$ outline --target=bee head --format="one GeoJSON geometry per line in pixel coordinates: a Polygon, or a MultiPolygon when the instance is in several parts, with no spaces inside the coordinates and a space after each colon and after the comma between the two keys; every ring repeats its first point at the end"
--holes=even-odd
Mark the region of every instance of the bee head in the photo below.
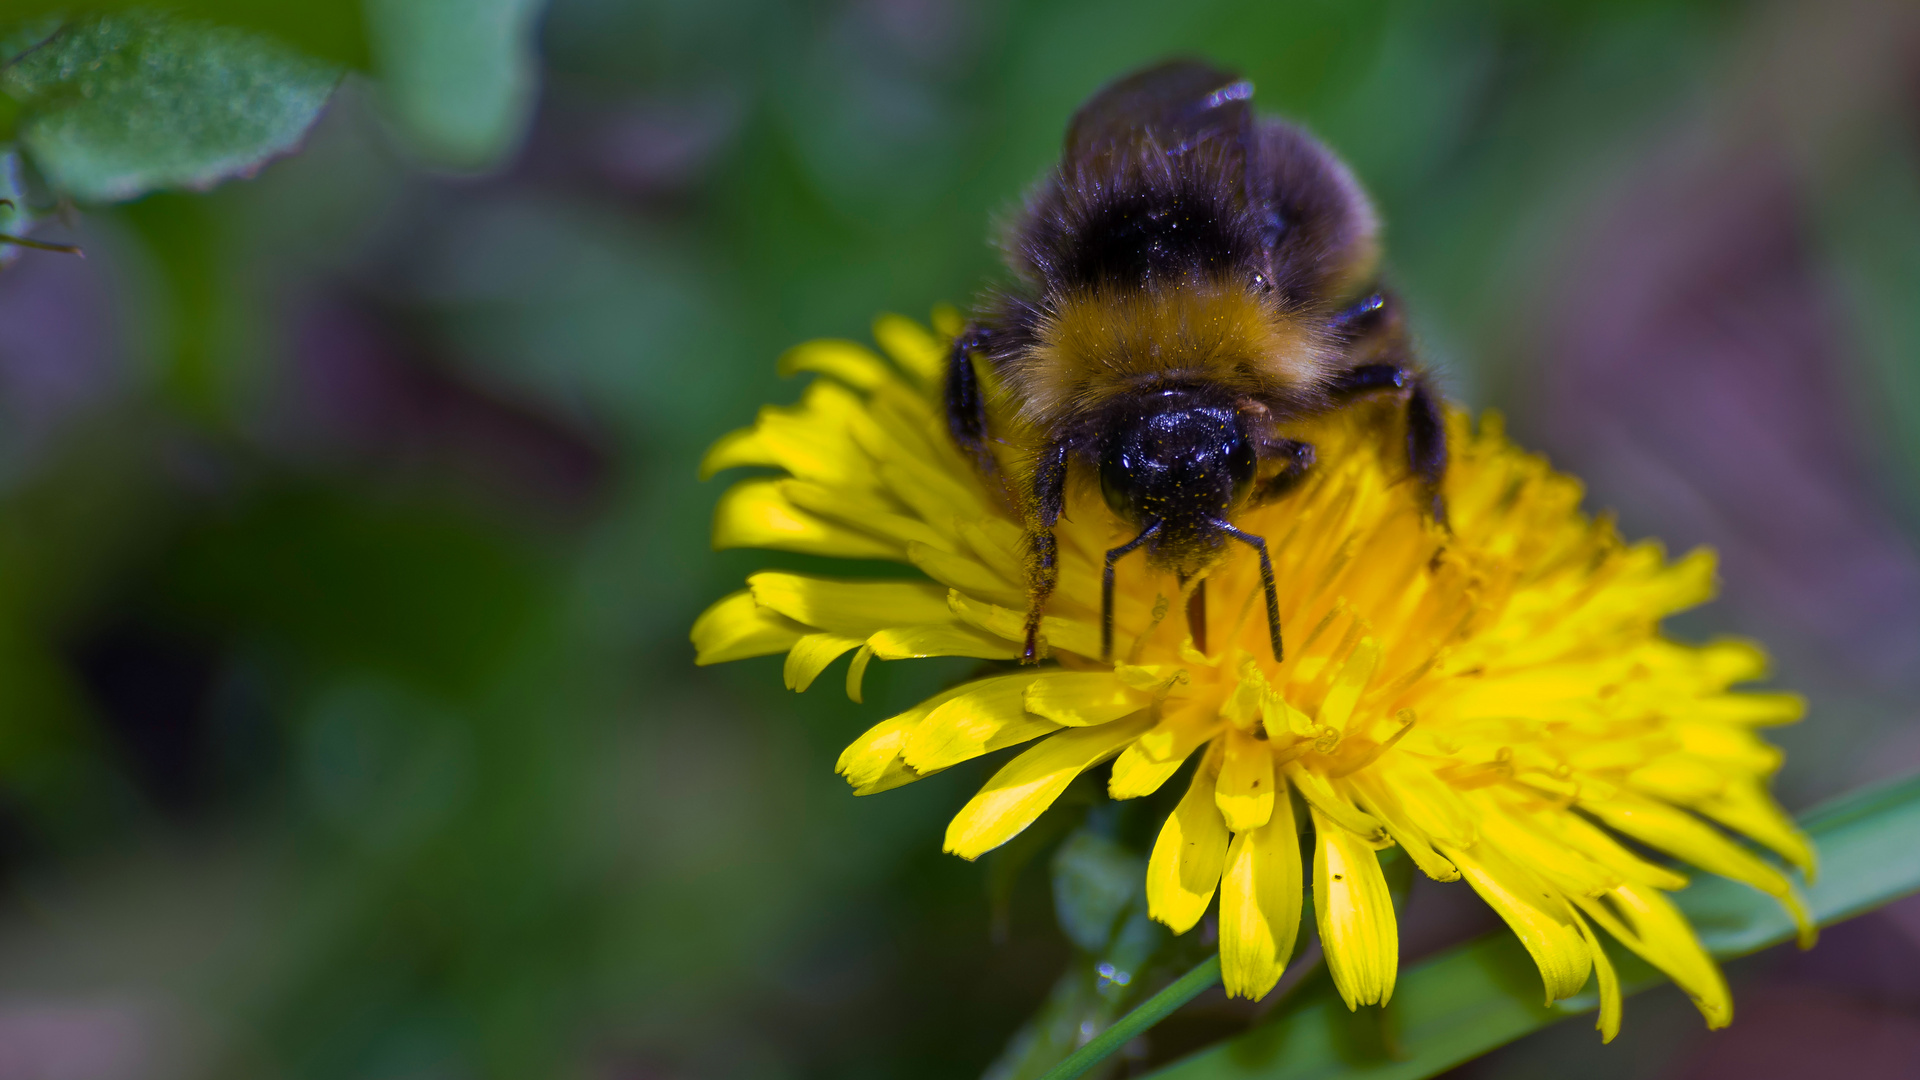
{"type": "Polygon", "coordinates": [[[1243,422],[1230,400],[1201,387],[1170,387],[1151,391],[1133,401],[1133,408],[1109,428],[1100,451],[1100,480],[1104,498],[1115,513],[1136,527],[1161,526],[1147,547],[1150,559],[1184,574],[1200,570],[1225,540],[1218,525],[1245,496],[1255,476],[1257,459],[1243,422]]]}

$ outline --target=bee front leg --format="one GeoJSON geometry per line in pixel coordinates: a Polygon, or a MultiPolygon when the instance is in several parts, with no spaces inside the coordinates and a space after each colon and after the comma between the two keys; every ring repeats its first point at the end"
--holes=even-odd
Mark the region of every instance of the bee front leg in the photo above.
{"type": "Polygon", "coordinates": [[[1029,558],[1028,590],[1029,598],[1022,664],[1037,664],[1041,659],[1038,642],[1039,629],[1045,605],[1058,581],[1058,546],[1053,530],[1063,510],[1068,458],[1066,444],[1057,441],[1048,444],[1036,459],[1028,530],[1029,558]]]}
{"type": "Polygon", "coordinates": [[[1287,438],[1273,437],[1261,443],[1257,451],[1262,460],[1279,459],[1282,463],[1281,470],[1256,483],[1250,500],[1252,505],[1261,505],[1281,498],[1296,488],[1307,476],[1315,461],[1315,449],[1312,444],[1287,438]]]}
{"type": "Polygon", "coordinates": [[[1275,431],[1276,422],[1270,409],[1259,401],[1241,401],[1238,410],[1253,443],[1257,459],[1262,463],[1279,462],[1279,468],[1266,477],[1255,481],[1248,505],[1257,506],[1276,500],[1295,488],[1304,479],[1315,460],[1315,450],[1311,444],[1281,436],[1275,431]]]}

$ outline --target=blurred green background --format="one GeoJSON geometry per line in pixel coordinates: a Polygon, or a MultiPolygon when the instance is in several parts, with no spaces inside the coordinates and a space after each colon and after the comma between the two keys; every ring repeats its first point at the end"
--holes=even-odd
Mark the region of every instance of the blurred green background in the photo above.
{"type": "MultiPolygon", "coordinates": [[[[371,2],[294,4],[271,19],[240,4],[190,4],[349,73],[298,151],[207,192],[163,191],[117,205],[52,206],[33,236],[84,245],[87,258],[25,251],[0,279],[0,1077],[973,1077],[987,1068],[1069,962],[1040,849],[1026,867],[940,855],[941,827],[994,763],[856,801],[831,770],[849,738],[966,669],[950,664],[874,665],[864,706],[846,702],[831,674],[803,697],[782,690],[778,659],[695,670],[686,631],[699,611],[763,565],[835,569],[794,557],[708,550],[708,516],[722,485],[695,478],[708,443],[799,390],[773,373],[780,351],[811,336],[863,337],[874,314],[965,302],[996,270],[988,229],[1053,157],[1070,110],[1106,79],[1170,52],[1197,52],[1249,73],[1261,107],[1302,120],[1345,155],[1382,206],[1394,280],[1450,393],[1590,480],[1590,507],[1618,509],[1626,533],[1722,550],[1725,597],[1675,632],[1758,636],[1812,703],[1778,787],[1789,808],[1920,765],[1920,10],[1904,2],[1209,0],[1194,3],[916,0],[582,0],[488,5],[492,38],[465,43],[459,4],[371,2]]],[[[1837,930],[1808,957],[1758,956],[1734,968],[1743,1035],[1709,1040],[1677,993],[1634,1000],[1622,1040],[1603,1051],[1585,1024],[1561,1025],[1467,1068],[1472,1076],[1800,1076],[1905,1076],[1920,1057],[1920,911],[1909,902],[1837,930]]],[[[1414,892],[1408,957],[1490,923],[1455,885],[1414,892]]],[[[1247,1015],[1205,998],[1187,1016],[1189,1038],[1232,1031],[1247,1015]]],[[[0,8],[0,44],[40,8],[0,8]]]]}

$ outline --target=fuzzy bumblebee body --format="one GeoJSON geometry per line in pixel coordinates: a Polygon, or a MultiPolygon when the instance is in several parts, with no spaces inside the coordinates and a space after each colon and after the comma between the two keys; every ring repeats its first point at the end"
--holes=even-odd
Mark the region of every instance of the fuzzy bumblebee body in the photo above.
{"type": "MultiPolygon", "coordinates": [[[[956,343],[945,390],[952,434],[985,472],[995,468],[987,443],[1009,435],[990,431],[975,356],[989,365],[1032,441],[1028,517],[1032,555],[1026,660],[1038,660],[1037,624],[1056,575],[1052,533],[1071,471],[1094,469],[1108,504],[1140,533],[1106,556],[1107,594],[1116,560],[1144,545],[1149,561],[1189,580],[1202,576],[1230,538],[1255,547],[1263,563],[1273,649],[1279,658],[1283,644],[1265,542],[1230,524],[1237,509],[1281,495],[1312,465],[1312,447],[1280,436],[1277,426],[1378,390],[1406,396],[1409,464],[1434,517],[1445,522],[1438,492],[1446,457],[1438,402],[1414,366],[1396,303],[1375,285],[1378,221],[1347,167],[1298,127],[1252,114],[1250,83],[1203,64],[1179,60],[1126,77],[1097,93],[1072,119],[1061,164],[1044,178],[1009,237],[1006,256],[1017,286],[988,296],[956,343]]],[[[1195,588],[1200,610],[1189,612],[1196,639],[1204,649],[1204,593],[1195,588]]]]}

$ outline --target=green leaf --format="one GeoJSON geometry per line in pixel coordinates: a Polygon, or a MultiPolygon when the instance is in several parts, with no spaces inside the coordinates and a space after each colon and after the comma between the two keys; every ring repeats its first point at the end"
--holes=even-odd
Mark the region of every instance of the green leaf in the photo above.
{"type": "Polygon", "coordinates": [[[1093,953],[1108,947],[1122,912],[1142,894],[1146,861],[1107,837],[1082,828],[1065,841],[1053,858],[1053,892],[1057,919],[1066,936],[1080,948],[1093,953]]]}
{"type": "Polygon", "coordinates": [[[12,21],[0,25],[0,65],[8,64],[28,51],[52,38],[58,31],[64,20],[56,14],[39,14],[26,17],[16,11],[12,21]]]}
{"type": "MultiPolygon", "coordinates": [[[[1539,976],[1522,945],[1503,931],[1455,948],[1402,972],[1393,1001],[1400,1057],[1391,1061],[1378,1051],[1377,1018],[1369,1011],[1353,1014],[1329,991],[1311,995],[1278,1019],[1151,1074],[1159,1080],[1286,1080],[1337,1076],[1373,1080],[1421,1080],[1544,1026],[1594,1007],[1592,996],[1542,1007],[1539,976]]],[[[1812,912],[1822,924],[1834,923],[1920,889],[1920,861],[1912,856],[1920,837],[1920,776],[1846,797],[1808,814],[1801,823],[1815,841],[1822,859],[1821,879],[1805,893],[1812,912]]],[[[1673,895],[1711,951],[1723,959],[1744,955],[1792,938],[1792,923],[1770,898],[1734,882],[1702,874],[1692,886],[1673,895]]],[[[1624,988],[1631,993],[1659,984],[1661,977],[1622,950],[1616,953],[1624,988]]]]}
{"type": "Polygon", "coordinates": [[[71,25],[50,41],[30,51],[0,73],[0,90],[21,104],[18,138],[54,189],[83,202],[101,203],[127,200],[160,188],[202,189],[257,169],[267,160],[294,148],[317,117],[339,76],[338,69],[303,56],[267,38],[234,29],[152,15],[102,16],[71,25]]]}
{"type": "MultiPolygon", "coordinates": [[[[6,18],[30,28],[42,27],[57,28],[64,20],[104,14],[121,14],[158,8],[178,18],[195,20],[263,34],[312,56],[364,71],[369,65],[361,0],[300,0],[296,2],[263,3],[258,0],[170,0],[157,4],[150,0],[6,0],[6,18]]],[[[4,52],[4,43],[22,32],[0,30],[0,56],[10,60],[14,54],[4,52]]]]}
{"type": "Polygon", "coordinates": [[[512,150],[524,132],[532,107],[538,74],[532,34],[543,0],[367,0],[366,15],[376,69],[387,108],[420,151],[441,164],[469,169],[490,164],[512,150]]]}

